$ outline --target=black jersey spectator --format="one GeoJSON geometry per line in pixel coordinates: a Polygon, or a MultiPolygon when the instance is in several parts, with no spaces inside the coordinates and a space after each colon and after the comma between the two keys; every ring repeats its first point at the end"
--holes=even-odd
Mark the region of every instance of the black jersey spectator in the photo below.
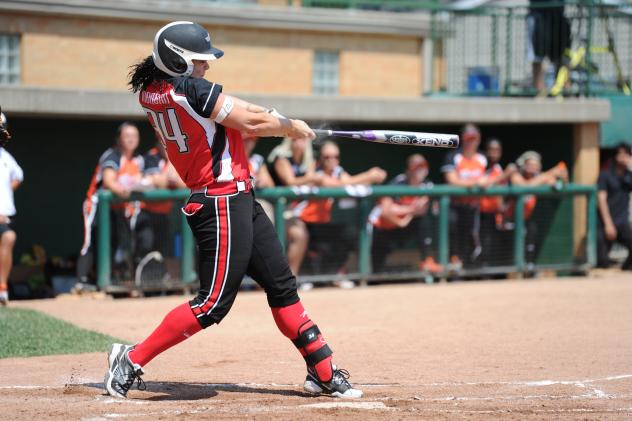
{"type": "MultiPolygon", "coordinates": [[[[77,264],[77,272],[78,282],[72,290],[76,293],[95,290],[95,277],[93,272],[94,260],[94,249],[96,229],[96,214],[98,202],[98,189],[107,189],[120,198],[127,199],[134,190],[142,189],[148,183],[143,178],[143,173],[145,166],[144,158],[136,152],[140,139],[139,131],[133,123],[125,122],[118,127],[115,146],[108,149],[101,155],[88,189],[83,205],[84,235],[84,241],[77,264]]],[[[135,232],[137,236],[136,250],[138,255],[151,249],[153,239],[150,224],[138,224],[137,220],[141,207],[141,202],[127,202],[112,205],[110,212],[112,249],[115,261],[121,263],[126,260],[123,248],[117,246],[121,244],[124,237],[130,237],[130,231],[135,232]]]]}
{"type": "Polygon", "coordinates": [[[621,243],[628,251],[628,256],[622,266],[622,270],[632,270],[632,231],[630,227],[630,216],[629,212],[630,202],[630,194],[632,190],[632,150],[630,145],[622,143],[616,147],[616,153],[609,167],[600,173],[598,181],[598,204],[600,219],[598,231],[598,266],[603,267],[609,266],[608,252],[614,242],[621,243]]]}

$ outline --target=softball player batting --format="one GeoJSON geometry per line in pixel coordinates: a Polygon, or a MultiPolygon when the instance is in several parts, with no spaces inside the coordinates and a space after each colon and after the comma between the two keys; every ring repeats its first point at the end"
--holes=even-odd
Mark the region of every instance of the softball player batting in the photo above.
{"type": "Polygon", "coordinates": [[[260,205],[254,199],[247,158],[240,132],[258,136],[316,137],[304,121],[287,119],[278,113],[224,94],[221,85],[207,81],[204,76],[209,67],[207,62],[221,58],[224,52],[212,46],[209,33],[203,27],[191,22],[172,22],[159,30],[154,39],[153,54],[131,68],[129,83],[133,92],[139,92],[139,100],[152,125],[160,135],[170,160],[192,193],[183,210],[199,247],[199,264],[200,287],[198,295],[192,300],[173,309],[147,339],[136,345],[112,344],[108,356],[109,368],[105,378],[105,388],[111,396],[125,397],[135,381],[141,389],[144,384],[140,378],[146,365],[160,353],[224,318],[235,300],[242,279],[247,273],[264,288],[275,321],[280,331],[292,341],[307,363],[307,376],[303,387],[307,392],[346,398],[359,398],[363,394],[348,383],[349,373],[332,364],[332,352],[317,326],[310,320],[299,299],[296,282],[271,223],[260,205]]]}

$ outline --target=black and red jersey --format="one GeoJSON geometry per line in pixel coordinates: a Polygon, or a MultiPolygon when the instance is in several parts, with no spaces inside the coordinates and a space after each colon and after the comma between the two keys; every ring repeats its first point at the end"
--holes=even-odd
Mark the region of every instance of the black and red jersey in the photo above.
{"type": "Polygon", "coordinates": [[[216,183],[235,181],[246,181],[250,178],[248,161],[239,131],[225,127],[209,119],[223,87],[202,78],[182,77],[175,77],[155,81],[145,89],[140,92],[139,101],[149,118],[151,124],[159,134],[164,145],[169,159],[184,182],[192,190],[206,187],[216,183]]]}
{"type": "Polygon", "coordinates": [[[97,190],[101,188],[103,179],[103,171],[107,168],[111,168],[116,172],[117,182],[126,187],[131,188],[140,182],[145,168],[145,162],[142,156],[135,154],[130,160],[122,155],[118,149],[114,148],[108,148],[101,156],[93,174],[86,196],[86,200],[90,200],[96,196],[97,190]]]}
{"type": "MultiPolygon", "coordinates": [[[[116,172],[116,178],[118,183],[131,189],[141,181],[145,167],[145,162],[142,156],[134,154],[130,160],[122,155],[118,149],[114,148],[109,148],[102,154],[96,167],[89,185],[86,197],[83,203],[84,235],[84,242],[81,251],[81,255],[85,255],[88,251],[91,245],[91,235],[92,225],[96,215],[98,200],[98,189],[102,188],[103,180],[103,173],[105,169],[110,168],[116,172]]],[[[133,201],[111,205],[112,209],[124,209],[126,216],[132,215],[136,210],[136,205],[133,201]]],[[[143,206],[141,202],[140,207],[143,206]]]]}

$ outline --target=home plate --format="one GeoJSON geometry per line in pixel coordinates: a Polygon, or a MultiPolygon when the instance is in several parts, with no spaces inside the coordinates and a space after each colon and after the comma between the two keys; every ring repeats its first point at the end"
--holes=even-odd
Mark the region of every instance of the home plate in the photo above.
{"type": "Polygon", "coordinates": [[[391,409],[382,402],[324,402],[320,403],[301,405],[301,407],[322,409],[339,408],[364,409],[370,410],[377,409],[391,409]]]}

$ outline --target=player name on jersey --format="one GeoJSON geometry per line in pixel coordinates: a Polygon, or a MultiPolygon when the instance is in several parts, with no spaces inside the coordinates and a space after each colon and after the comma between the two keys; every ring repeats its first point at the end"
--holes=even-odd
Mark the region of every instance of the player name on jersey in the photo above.
{"type": "Polygon", "coordinates": [[[169,105],[169,93],[159,93],[155,92],[141,91],[141,101],[147,103],[154,104],[158,104],[169,105]]]}

